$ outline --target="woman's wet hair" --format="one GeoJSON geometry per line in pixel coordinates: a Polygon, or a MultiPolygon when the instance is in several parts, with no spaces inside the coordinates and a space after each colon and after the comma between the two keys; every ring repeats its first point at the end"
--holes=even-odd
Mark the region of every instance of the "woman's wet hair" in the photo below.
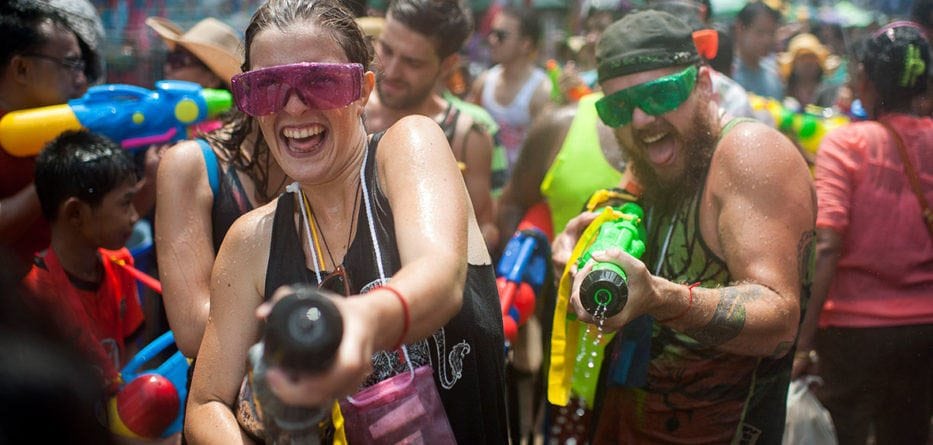
{"type": "Polygon", "coordinates": [[[353,15],[343,4],[335,0],[270,0],[261,6],[254,14],[245,32],[245,56],[242,68],[244,72],[251,69],[250,49],[257,34],[271,27],[282,30],[296,23],[314,23],[329,31],[345,52],[349,62],[369,66],[372,60],[372,56],[363,33],[357,24],[353,15]]]}
{"type": "Polygon", "coordinates": [[[930,45],[919,26],[911,22],[895,22],[880,29],[860,45],[855,58],[862,64],[865,74],[877,92],[881,109],[887,111],[899,110],[909,106],[913,98],[924,93],[927,88],[930,69],[930,45]]]}

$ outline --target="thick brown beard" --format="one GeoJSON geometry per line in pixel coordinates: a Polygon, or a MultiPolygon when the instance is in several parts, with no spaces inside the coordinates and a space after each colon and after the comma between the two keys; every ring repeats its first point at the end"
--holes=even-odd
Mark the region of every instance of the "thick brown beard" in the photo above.
{"type": "Polygon", "coordinates": [[[706,177],[712,156],[718,142],[719,128],[714,129],[705,113],[699,112],[694,114],[690,127],[686,133],[678,133],[676,136],[683,145],[686,158],[686,167],[679,177],[668,180],[660,178],[645,156],[644,152],[619,142],[632,165],[632,170],[643,190],[642,201],[648,207],[658,207],[663,213],[677,207],[686,199],[695,194],[706,177]],[[692,137],[688,142],[685,135],[692,137]]]}

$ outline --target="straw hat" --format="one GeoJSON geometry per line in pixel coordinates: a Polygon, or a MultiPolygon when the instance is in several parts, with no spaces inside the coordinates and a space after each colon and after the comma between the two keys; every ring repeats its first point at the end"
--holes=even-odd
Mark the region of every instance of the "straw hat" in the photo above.
{"type": "Polygon", "coordinates": [[[144,22],[164,40],[169,49],[174,50],[176,44],[191,52],[215,74],[228,84],[233,76],[241,71],[242,60],[241,43],[238,35],[231,27],[216,19],[210,17],[200,21],[187,31],[183,33],[180,27],[168,19],[161,17],[149,17],[144,22]]]}
{"type": "Polygon", "coordinates": [[[356,22],[366,36],[374,38],[378,38],[383,30],[385,25],[385,19],[382,17],[362,16],[364,17],[356,17],[356,22]]]}
{"type": "Polygon", "coordinates": [[[781,53],[778,57],[778,61],[780,72],[784,79],[788,79],[792,71],[796,58],[805,54],[812,54],[816,56],[820,66],[825,76],[835,70],[839,66],[840,62],[838,56],[831,54],[829,49],[821,43],[815,35],[808,33],[802,33],[793,37],[789,42],[787,51],[781,53]]]}

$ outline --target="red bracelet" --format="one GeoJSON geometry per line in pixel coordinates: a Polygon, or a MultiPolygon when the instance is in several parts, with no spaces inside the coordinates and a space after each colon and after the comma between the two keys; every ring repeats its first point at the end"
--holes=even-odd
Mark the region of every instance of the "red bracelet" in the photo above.
{"type": "Polygon", "coordinates": [[[693,289],[701,284],[700,282],[696,282],[687,286],[689,295],[688,305],[683,311],[676,315],[672,317],[662,320],[658,320],[659,323],[665,323],[673,321],[682,317],[687,313],[692,306],[693,302],[693,289]]]}
{"type": "Polygon", "coordinates": [[[406,300],[399,291],[388,285],[385,285],[380,287],[389,291],[397,297],[402,306],[404,316],[403,329],[393,350],[398,349],[403,345],[403,342],[408,333],[410,326],[410,314],[408,304],[406,300]]]}

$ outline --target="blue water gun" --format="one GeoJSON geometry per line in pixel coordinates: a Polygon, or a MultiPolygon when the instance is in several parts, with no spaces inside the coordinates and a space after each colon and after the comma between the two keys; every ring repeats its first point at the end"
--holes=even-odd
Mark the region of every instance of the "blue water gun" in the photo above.
{"type": "Polygon", "coordinates": [[[151,370],[140,372],[140,368],[170,346],[174,346],[174,337],[172,331],[168,331],[153,341],[137,353],[124,368],[119,375],[124,383],[118,392],[108,403],[110,430],[123,437],[152,439],[170,436],[181,431],[183,424],[183,415],[187,392],[187,378],[189,363],[179,350],[157,367],[151,370]]]}
{"type": "Polygon", "coordinates": [[[549,241],[552,232],[550,218],[550,211],[545,203],[540,203],[528,210],[513,236],[507,244],[496,268],[498,289],[500,298],[500,308],[502,312],[504,333],[508,341],[514,341],[519,328],[535,310],[536,294],[540,292],[550,266],[550,248],[549,241]]]}
{"type": "MultiPolygon", "coordinates": [[[[187,394],[189,362],[179,350],[155,368],[145,371],[139,370],[168,348],[175,346],[173,331],[167,331],[140,350],[126,365],[120,372],[121,385],[117,394],[110,399],[107,406],[110,431],[124,437],[152,439],[168,437],[181,431],[183,424],[183,415],[187,394]]],[[[159,281],[121,259],[111,256],[112,262],[158,294],[162,295],[162,286],[159,281]]]]}
{"type": "Polygon", "coordinates": [[[229,91],[203,88],[194,82],[164,80],[156,83],[155,90],[124,84],[109,84],[92,87],[81,97],[64,104],[10,112],[0,119],[0,145],[11,155],[25,157],[37,155],[45,145],[64,131],[84,129],[109,137],[127,149],[144,148],[154,144],[166,144],[189,138],[187,127],[218,115],[231,109],[232,97],[229,91]]]}

